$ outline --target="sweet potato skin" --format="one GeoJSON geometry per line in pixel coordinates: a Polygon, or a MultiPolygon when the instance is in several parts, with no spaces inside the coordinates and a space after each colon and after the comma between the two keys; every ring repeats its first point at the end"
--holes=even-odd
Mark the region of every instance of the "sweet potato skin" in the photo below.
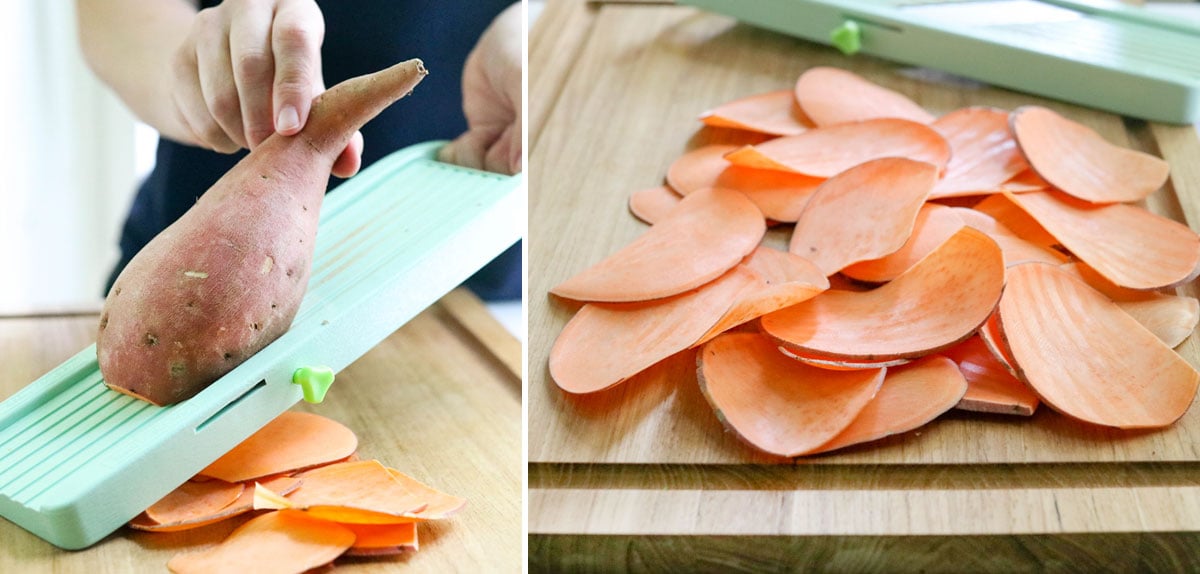
{"type": "Polygon", "coordinates": [[[101,320],[97,351],[101,368],[110,387],[159,405],[172,404],[190,397],[283,334],[289,328],[303,296],[310,271],[321,195],[274,193],[267,189],[272,173],[242,179],[236,169],[225,176],[195,207],[169,228],[120,274],[108,298],[101,320]],[[245,195],[235,200],[237,209],[229,209],[230,194],[218,193],[230,179],[241,179],[245,195]]]}
{"type": "Polygon", "coordinates": [[[97,337],[97,361],[108,387],[162,406],[190,398],[286,332],[300,306],[309,278],[321,203],[334,161],[357,129],[393,102],[410,92],[427,73],[420,60],[409,60],[377,73],[345,81],[314,99],[308,122],[300,133],[290,137],[273,134],[212,186],[187,213],[152,240],[119,275],[104,304],[97,337]]]}

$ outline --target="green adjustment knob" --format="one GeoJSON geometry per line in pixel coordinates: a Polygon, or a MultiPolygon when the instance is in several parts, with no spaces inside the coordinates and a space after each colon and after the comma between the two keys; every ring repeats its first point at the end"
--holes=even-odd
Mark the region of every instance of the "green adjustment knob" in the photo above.
{"type": "Polygon", "coordinates": [[[847,20],[831,31],[830,36],[831,43],[846,55],[852,55],[858,52],[861,48],[861,30],[858,24],[853,21],[847,20]]]}
{"type": "Polygon", "coordinates": [[[303,367],[296,370],[293,375],[292,382],[302,387],[303,397],[306,402],[316,404],[322,402],[327,392],[333,383],[335,378],[333,370],[327,367],[303,367]]]}

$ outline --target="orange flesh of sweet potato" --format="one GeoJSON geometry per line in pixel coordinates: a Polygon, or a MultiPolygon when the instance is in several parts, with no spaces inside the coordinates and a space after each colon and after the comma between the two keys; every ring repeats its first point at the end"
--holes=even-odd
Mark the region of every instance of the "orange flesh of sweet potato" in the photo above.
{"type": "Polygon", "coordinates": [[[951,153],[949,145],[941,135],[926,125],[898,119],[875,119],[814,129],[798,135],[778,138],[760,144],[744,146],[726,155],[725,159],[733,164],[752,168],[793,172],[816,177],[829,178],[866,161],[887,157],[901,157],[936,165],[940,174],[948,163],[951,153]]]}
{"type": "Polygon", "coordinates": [[[1169,165],[1163,160],[1148,154],[1113,145],[1089,128],[1067,119],[1048,109],[1036,106],[1025,106],[1011,113],[1011,129],[1029,163],[1038,174],[1056,188],[1084,201],[1100,203],[1139,201],[1163,185],[1168,177],[1169,165]]]}
{"type": "Polygon", "coordinates": [[[964,226],[962,219],[955,213],[955,208],[932,203],[922,205],[915,218],[911,234],[900,248],[880,258],[867,260],[849,265],[840,270],[843,275],[863,282],[880,283],[892,280],[942,244],[959,229],[964,226]]]}
{"type": "Polygon", "coordinates": [[[1011,374],[1015,377],[1019,377],[1012,358],[1006,345],[1003,340],[1003,335],[1000,330],[998,313],[994,312],[982,326],[978,329],[978,335],[992,354],[995,359],[1011,374]]]}
{"type": "Polygon", "coordinates": [[[587,393],[599,391],[620,383],[658,362],[692,345],[712,327],[736,301],[743,289],[761,280],[756,273],[740,265],[715,281],[696,290],[661,301],[614,305],[589,304],[582,307],[563,329],[550,352],[549,365],[551,377],[560,388],[570,393],[587,393]],[[597,349],[620,349],[620,352],[597,352],[597,349]]]}
{"type": "Polygon", "coordinates": [[[1008,112],[994,108],[970,107],[954,111],[936,120],[931,126],[945,138],[950,145],[952,153],[944,178],[939,181],[931,193],[930,198],[953,197],[995,192],[1004,188],[1004,184],[1029,168],[1009,131],[1008,112]]]}
{"type": "Polygon", "coordinates": [[[757,274],[757,281],[744,289],[733,305],[693,346],[698,346],[726,331],[771,312],[808,300],[828,288],[828,278],[814,265],[804,258],[760,245],[744,262],[745,267],[757,274]]]}
{"type": "Polygon", "coordinates": [[[664,298],[694,289],[712,281],[736,265],[758,245],[767,229],[761,211],[740,192],[717,188],[690,193],[664,218],[627,246],[594,265],[554,287],[551,292],[561,297],[582,301],[609,302],[634,302],[664,298]]]}
{"type": "Polygon", "coordinates": [[[1117,286],[1080,261],[1061,265],[1061,269],[1084,281],[1090,286],[1106,296],[1170,347],[1175,348],[1194,331],[1200,319],[1200,303],[1195,298],[1168,294],[1155,291],[1135,290],[1117,286]]]}
{"type": "Polygon", "coordinates": [[[919,357],[951,346],[968,337],[993,311],[1003,289],[1005,271],[1002,254],[994,241],[974,228],[963,228],[910,269],[885,285],[868,292],[828,291],[803,303],[764,316],[761,320],[762,330],[797,355],[831,359],[838,358],[865,361],[919,357]]]}
{"type": "Polygon", "coordinates": [[[97,359],[108,387],[162,406],[191,397],[283,334],[290,326],[308,283],[320,208],[333,163],[358,128],[412,89],[427,73],[419,60],[410,60],[383,71],[343,82],[315,98],[304,130],[293,136],[271,135],[209,189],[187,213],[152,240],[119,275],[103,306],[97,341],[97,359]]]}
{"type": "Polygon", "coordinates": [[[657,186],[636,191],[631,194],[629,202],[629,208],[631,213],[640,220],[651,225],[664,218],[680,203],[683,198],[668,186],[657,186]]]}
{"type": "Polygon", "coordinates": [[[245,487],[243,483],[229,483],[218,479],[204,482],[187,481],[144,511],[148,518],[157,523],[163,524],[181,521],[198,515],[202,516],[214,514],[231,505],[239,499],[245,487]]]}
{"type": "Polygon", "coordinates": [[[909,431],[923,426],[955,406],[966,392],[967,383],[953,361],[940,355],[931,355],[905,366],[890,368],[877,394],[842,432],[808,454],[827,452],[909,431]]]}
{"type": "Polygon", "coordinates": [[[859,361],[848,359],[835,359],[803,355],[783,347],[777,348],[781,353],[790,358],[812,366],[834,371],[849,370],[874,369],[899,366],[910,363],[912,359],[901,358],[876,361],[859,361]]]}
{"type": "Polygon", "coordinates": [[[1182,358],[1102,294],[1069,273],[1049,264],[1029,263],[1010,268],[1006,291],[999,308],[1000,329],[1019,376],[1055,411],[1095,424],[1124,428],[1150,428],[1166,426],[1177,420],[1194,400],[1200,375],[1182,358]]]}
{"type": "MultiPolygon", "coordinates": [[[[1041,224],[1024,210],[1011,201],[1008,196],[1001,193],[990,195],[972,207],[972,210],[989,216],[993,222],[1014,235],[1041,248],[1053,250],[1055,246],[1060,245],[1059,240],[1045,229],[1041,224]]],[[[960,211],[960,214],[969,225],[974,225],[975,220],[969,220],[960,211]]],[[[990,235],[994,232],[989,229],[982,229],[984,225],[979,227],[990,235]]]]}
{"type": "Polygon", "coordinates": [[[933,122],[935,118],[922,108],[903,95],[868,81],[857,75],[841,69],[829,67],[813,67],[803,73],[798,79],[794,89],[796,98],[805,114],[817,127],[878,118],[899,118],[925,124],[933,122]]]}
{"type": "Polygon", "coordinates": [[[169,571],[179,574],[225,572],[302,572],[331,562],[354,544],[354,533],[338,524],[309,517],[302,512],[285,510],[261,515],[240,526],[223,542],[211,548],[173,557],[168,564],[169,571]]]}
{"type": "Polygon", "coordinates": [[[801,455],[826,442],[849,424],[876,393],[884,377],[885,369],[842,371],[828,371],[809,366],[782,355],[771,340],[755,333],[732,333],[715,338],[701,349],[698,370],[701,389],[723,423],[745,441],[759,449],[778,456],[791,457],[801,455]]]}
{"type": "Polygon", "coordinates": [[[736,150],[738,146],[724,145],[708,145],[685,153],[670,166],[667,175],[669,185],[683,195],[709,187],[718,187],[740,191],[759,207],[765,217],[779,222],[795,222],[804,208],[812,194],[824,179],[794,173],[756,169],[732,165],[723,157],[728,153],[736,150]]]}
{"type": "Polygon", "coordinates": [[[937,179],[937,170],[932,164],[900,158],[883,158],[863,163],[829,179],[818,188],[797,221],[789,246],[789,251],[810,260],[828,276],[852,264],[885,256],[901,248],[911,235],[918,213],[937,179]]]}
{"type": "Polygon", "coordinates": [[[287,497],[292,509],[306,510],[310,515],[343,523],[358,523],[373,524],[396,523],[445,518],[457,511],[465,504],[465,500],[435,490],[401,473],[385,467],[376,460],[332,464],[297,475],[304,483],[287,497]]]}
{"type": "Polygon", "coordinates": [[[744,130],[779,136],[793,135],[804,132],[812,125],[795,102],[794,90],[780,90],[749,96],[731,101],[703,113],[698,117],[702,122],[709,126],[744,130]]]}
{"type": "Polygon", "coordinates": [[[1200,261],[1200,236],[1185,225],[1154,214],[1139,207],[1125,204],[1094,205],[1059,192],[1045,191],[1019,194],[1005,193],[1007,198],[1026,212],[1078,258],[1114,284],[1133,289],[1154,289],[1176,285],[1191,279],[1200,261]]]}
{"type": "Polygon", "coordinates": [[[957,364],[968,385],[966,393],[955,407],[961,410],[1025,416],[1032,416],[1039,403],[1037,396],[1025,383],[1013,376],[1006,366],[1000,362],[982,339],[976,335],[942,353],[957,364]]]}
{"type": "Polygon", "coordinates": [[[384,555],[409,550],[418,551],[417,522],[391,524],[340,524],[355,534],[355,543],[345,554],[353,556],[376,555],[384,555]]]}
{"type": "MultiPolygon", "coordinates": [[[[153,532],[174,532],[198,528],[253,511],[253,506],[256,483],[243,484],[240,495],[236,501],[215,511],[203,512],[197,507],[193,507],[191,512],[186,516],[176,516],[172,522],[156,522],[144,512],[129,523],[132,529],[153,532]]],[[[291,477],[277,477],[261,482],[265,487],[282,494],[289,493],[299,486],[301,480],[291,477]]]]}
{"type": "Polygon", "coordinates": [[[1034,261],[1055,264],[1064,263],[1068,258],[1055,248],[1041,246],[1021,238],[1006,227],[987,214],[973,209],[953,207],[951,208],[966,225],[982,231],[998,243],[1004,255],[1006,267],[1025,262],[1034,261]]]}
{"type": "Polygon", "coordinates": [[[354,453],[357,448],[357,437],[351,430],[336,421],[322,416],[296,411],[286,411],[202,470],[199,474],[232,482],[246,481],[265,476],[295,471],[336,461],[354,453]]]}
{"type": "Polygon", "coordinates": [[[1200,302],[1191,297],[1164,295],[1162,297],[1140,301],[1122,301],[1116,303],[1119,307],[1168,346],[1174,349],[1192,334],[1200,320],[1200,302]]]}

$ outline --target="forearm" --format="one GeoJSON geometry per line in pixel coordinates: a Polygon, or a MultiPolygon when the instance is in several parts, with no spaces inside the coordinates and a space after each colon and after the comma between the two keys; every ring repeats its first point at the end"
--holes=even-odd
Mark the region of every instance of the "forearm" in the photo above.
{"type": "Polygon", "coordinates": [[[194,138],[177,115],[170,93],[170,79],[172,59],[181,41],[186,36],[197,11],[196,7],[186,0],[76,0],[80,43],[86,61],[101,80],[113,89],[135,115],[168,138],[190,143],[194,138]]]}

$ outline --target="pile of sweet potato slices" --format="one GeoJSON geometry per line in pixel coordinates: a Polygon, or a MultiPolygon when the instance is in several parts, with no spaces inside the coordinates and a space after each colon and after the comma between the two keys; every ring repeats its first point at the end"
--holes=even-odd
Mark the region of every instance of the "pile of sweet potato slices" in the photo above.
{"type": "Polygon", "coordinates": [[[1173,292],[1200,272],[1200,237],[1190,228],[1135,205],[1167,182],[1168,164],[1155,156],[1113,145],[1092,130],[1048,109],[1031,105],[1011,111],[974,106],[936,117],[902,95],[840,69],[815,67],[802,74],[793,89],[745,97],[700,114],[705,125],[765,134],[757,145],[700,147],[686,152],[666,172],[666,183],[635,192],[628,199],[632,214],[653,225],[631,244],[554,287],[552,295],[585,303],[559,334],[549,357],[550,376],[567,393],[592,393],[607,389],[678,353],[698,352],[698,385],[724,426],[758,449],[786,458],[824,452],[919,428],[951,408],[1029,416],[1043,402],[1059,413],[1094,424],[1123,428],[1161,428],[1178,420],[1194,400],[1200,374],[1172,349],[1192,333],[1200,316],[1197,300],[1173,292]],[[763,243],[768,226],[793,225],[787,252],[763,243]]]}
{"type": "Polygon", "coordinates": [[[130,523],[132,529],[149,532],[174,532],[198,528],[246,514],[255,514],[218,545],[176,555],[167,565],[175,573],[256,572],[304,572],[333,563],[339,556],[382,556],[418,550],[417,526],[421,522],[448,518],[466,504],[464,499],[440,492],[376,460],[358,460],[356,453],[358,442],[354,433],[336,421],[310,413],[287,411],[143,512],[130,523]]]}

